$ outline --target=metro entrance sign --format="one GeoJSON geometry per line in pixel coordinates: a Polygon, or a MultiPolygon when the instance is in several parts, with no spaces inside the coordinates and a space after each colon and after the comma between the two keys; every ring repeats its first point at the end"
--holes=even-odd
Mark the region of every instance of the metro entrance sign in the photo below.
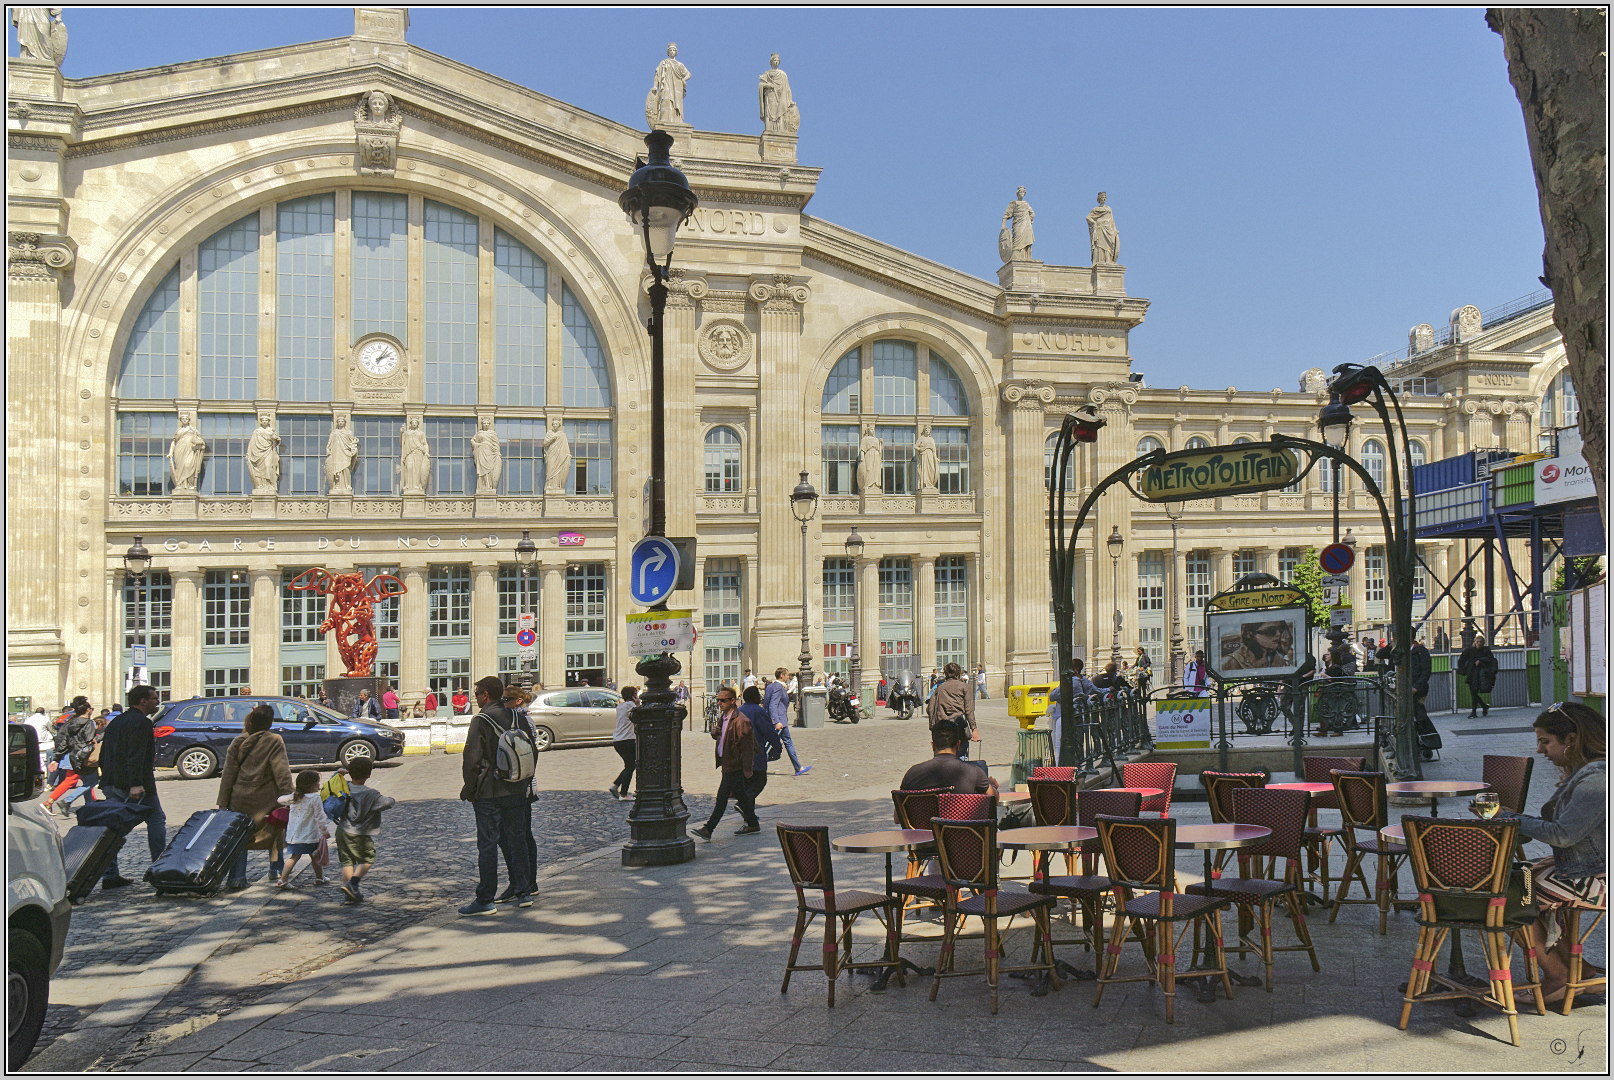
{"type": "Polygon", "coordinates": [[[1136,493],[1149,502],[1168,502],[1268,490],[1289,486],[1299,475],[1299,461],[1293,450],[1255,442],[1175,452],[1144,464],[1136,493]]]}

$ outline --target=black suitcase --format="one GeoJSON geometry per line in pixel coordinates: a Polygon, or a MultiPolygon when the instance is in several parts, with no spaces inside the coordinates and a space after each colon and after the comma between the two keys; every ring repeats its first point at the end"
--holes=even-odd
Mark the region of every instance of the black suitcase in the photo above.
{"type": "Polygon", "coordinates": [[[207,810],[194,813],[171,839],[166,849],[151,865],[143,878],[159,893],[213,894],[223,885],[231,865],[256,832],[251,816],[228,810],[207,810]]]}
{"type": "Polygon", "coordinates": [[[69,828],[62,841],[63,858],[67,877],[66,897],[76,905],[91,893],[124,844],[126,837],[105,826],[74,826],[69,828]]]}

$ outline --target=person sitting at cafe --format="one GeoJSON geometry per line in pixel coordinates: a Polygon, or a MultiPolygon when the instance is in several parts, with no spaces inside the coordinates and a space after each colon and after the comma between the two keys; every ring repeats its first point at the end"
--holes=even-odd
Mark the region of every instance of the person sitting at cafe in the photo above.
{"type": "Polygon", "coordinates": [[[1563,779],[1536,817],[1503,810],[1496,817],[1518,820],[1520,835],[1551,845],[1553,856],[1533,864],[1533,893],[1540,913],[1530,930],[1542,964],[1542,992],[1548,1005],[1562,1001],[1568,976],[1569,939],[1562,932],[1559,915],[1567,907],[1595,908],[1606,904],[1606,725],[1603,715],[1580,703],[1554,703],[1534,720],[1538,751],[1558,768],[1563,779]]]}
{"type": "MultiPolygon", "coordinates": [[[[958,754],[958,745],[964,737],[958,725],[949,720],[941,720],[931,729],[934,757],[913,766],[905,773],[899,786],[904,791],[946,789],[959,794],[977,794],[996,793],[998,789],[996,780],[988,776],[985,770],[960,758],[958,754]]],[[[893,818],[900,824],[901,818],[893,818]]]]}

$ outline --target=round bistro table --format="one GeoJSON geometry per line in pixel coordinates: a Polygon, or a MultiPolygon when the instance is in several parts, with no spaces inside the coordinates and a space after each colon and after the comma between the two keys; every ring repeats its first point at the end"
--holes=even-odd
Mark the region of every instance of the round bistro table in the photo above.
{"type": "Polygon", "coordinates": [[[1438,816],[1438,799],[1471,795],[1490,790],[1492,786],[1482,782],[1455,780],[1426,780],[1391,783],[1386,785],[1387,794],[1405,797],[1429,799],[1431,816],[1438,816]]]}
{"type": "MultiPolygon", "coordinates": [[[[1271,836],[1271,830],[1263,826],[1232,823],[1177,826],[1175,845],[1176,849],[1199,849],[1204,851],[1204,880],[1207,886],[1212,884],[1213,852],[1217,850],[1240,849],[1254,846],[1271,836]]],[[[1198,982],[1200,1002],[1209,1004],[1215,1000],[1215,980],[1210,976],[1192,974],[1197,969],[1210,967],[1207,951],[1212,947],[1208,940],[1196,951],[1194,963],[1181,980],[1198,982]]],[[[1262,980],[1257,977],[1242,975],[1228,968],[1229,980],[1241,986],[1262,986],[1262,980]]]]}
{"type": "MultiPolygon", "coordinates": [[[[1083,842],[1097,837],[1097,829],[1084,826],[1038,826],[1006,830],[997,833],[997,847],[1010,850],[1030,850],[1036,853],[1034,880],[1046,880],[1049,858],[1054,851],[1069,851],[1083,842]]],[[[1077,969],[1056,957],[1054,962],[1060,975],[1071,979],[1092,981],[1097,978],[1096,972],[1077,969]]],[[[1011,977],[1039,976],[1033,996],[1042,996],[1046,991],[1044,984],[1045,972],[1012,972],[1011,977]]]]}
{"type": "MultiPolygon", "coordinates": [[[[927,829],[891,829],[846,836],[830,841],[833,849],[850,853],[883,853],[885,857],[885,893],[890,896],[893,883],[892,854],[933,840],[932,831],[927,829]]],[[[894,969],[888,966],[879,968],[872,990],[883,991],[894,969]]],[[[925,969],[904,958],[900,961],[902,966],[917,975],[934,975],[934,969],[925,969]]],[[[896,943],[889,937],[883,960],[889,961],[896,943]]]]}
{"type": "Polygon", "coordinates": [[[1006,791],[1000,790],[997,794],[997,799],[999,806],[1027,801],[1031,798],[1029,791],[1015,790],[1006,791]]]}

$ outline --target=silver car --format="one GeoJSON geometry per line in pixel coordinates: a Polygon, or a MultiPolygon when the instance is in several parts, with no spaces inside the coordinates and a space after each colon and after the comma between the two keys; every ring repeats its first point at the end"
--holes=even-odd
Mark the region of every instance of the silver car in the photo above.
{"type": "Polygon", "coordinates": [[[578,687],[538,693],[527,709],[534,728],[537,750],[542,751],[556,745],[612,741],[615,729],[616,709],[623,699],[613,691],[595,687],[578,687]]]}

